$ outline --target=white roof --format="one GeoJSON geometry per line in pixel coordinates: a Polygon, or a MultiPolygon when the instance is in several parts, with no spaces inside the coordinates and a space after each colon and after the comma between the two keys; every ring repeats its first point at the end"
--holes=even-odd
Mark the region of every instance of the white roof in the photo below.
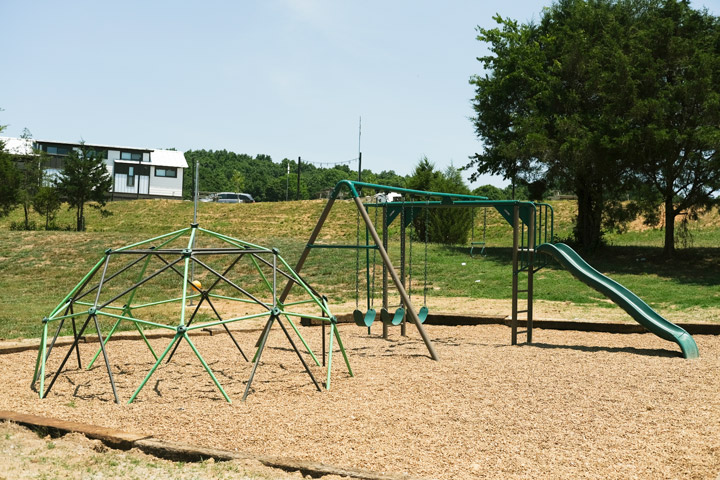
{"type": "Polygon", "coordinates": [[[17,138],[11,137],[0,137],[0,141],[5,144],[4,150],[9,153],[16,155],[33,155],[33,146],[34,140],[30,139],[17,138]]]}
{"type": "Polygon", "coordinates": [[[170,150],[152,150],[150,157],[150,164],[154,166],[159,166],[183,168],[187,168],[188,166],[187,162],[184,156],[183,152],[170,150]]]}

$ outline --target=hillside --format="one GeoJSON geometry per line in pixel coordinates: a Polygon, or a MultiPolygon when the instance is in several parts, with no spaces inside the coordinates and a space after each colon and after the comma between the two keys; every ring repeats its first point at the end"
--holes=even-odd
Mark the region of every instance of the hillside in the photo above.
{"type": "MultiPolygon", "coordinates": [[[[109,206],[113,216],[103,218],[94,209],[87,209],[87,232],[57,231],[9,231],[10,222],[21,220],[21,209],[0,221],[0,288],[3,300],[0,312],[0,337],[36,335],[38,322],[97,261],[107,248],[115,248],[188,226],[193,218],[193,203],[189,201],[140,200],[112,202],[109,206]]],[[[693,248],[681,249],[677,259],[668,262],[661,258],[662,231],[648,228],[636,221],[627,233],[608,235],[610,246],[587,258],[592,265],[621,282],[663,313],[681,320],[685,312],[695,309],[711,309],[707,319],[719,321],[720,303],[720,257],[717,246],[720,235],[720,218],[715,211],[689,226],[695,239],[693,248]]],[[[512,240],[509,226],[494,211],[488,211],[486,236],[488,256],[470,259],[468,246],[428,246],[427,280],[423,279],[425,252],[422,242],[413,241],[413,298],[418,302],[427,286],[428,304],[441,297],[507,300],[511,291],[510,248],[512,240]]],[[[200,203],[198,219],[202,227],[265,246],[278,248],[291,265],[297,260],[324,206],[322,199],[273,203],[237,204],[200,203]]],[[[303,275],[336,303],[350,302],[354,307],[355,289],[365,292],[364,273],[360,277],[360,284],[356,285],[356,256],[352,250],[316,250],[311,254],[303,275]]],[[[566,272],[552,265],[538,272],[535,297],[541,301],[615,308],[593,291],[576,281],[566,272]]],[[[339,200],[320,235],[323,243],[354,243],[358,219],[351,201],[339,200]]],[[[561,239],[570,235],[575,208],[573,201],[553,202],[556,221],[555,232],[561,239]]],[[[391,229],[391,257],[397,266],[399,258],[396,229],[391,229]]],[[[63,209],[57,221],[59,225],[71,225],[74,213],[63,209]]],[[[381,267],[376,263],[375,304],[380,302],[381,267]]],[[[482,210],[476,209],[476,241],[482,236],[482,210]]],[[[363,306],[367,300],[362,293],[357,301],[363,306]]],[[[365,271],[363,254],[359,267],[365,271]]]]}

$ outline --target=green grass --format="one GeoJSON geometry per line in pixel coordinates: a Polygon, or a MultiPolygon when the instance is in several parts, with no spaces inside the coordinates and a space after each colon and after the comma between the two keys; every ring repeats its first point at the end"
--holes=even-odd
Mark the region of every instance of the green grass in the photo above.
{"type": "MultiPolygon", "coordinates": [[[[89,208],[87,232],[54,231],[18,232],[9,230],[9,222],[21,220],[21,210],[17,210],[0,222],[0,338],[37,337],[41,330],[40,320],[49,313],[102,256],[106,248],[116,248],[188,226],[192,218],[192,202],[157,200],[111,202],[112,217],[103,218],[89,208]]],[[[667,261],[661,257],[663,231],[656,229],[631,229],[628,233],[608,235],[609,246],[587,258],[591,265],[623,284],[653,306],[661,308],[720,308],[720,222],[714,214],[690,225],[694,240],[693,248],[681,249],[675,259],[667,261]]],[[[432,296],[453,296],[477,298],[508,299],[511,292],[511,229],[497,213],[489,211],[486,233],[487,256],[470,258],[467,246],[428,245],[428,294],[432,296]]],[[[268,247],[277,247],[291,265],[295,264],[324,206],[322,201],[240,204],[201,204],[199,218],[202,227],[268,247]]],[[[313,250],[302,273],[314,287],[336,302],[354,299],[356,285],[354,250],[313,250]]],[[[536,298],[606,307],[611,306],[600,294],[582,284],[561,268],[552,264],[537,273],[535,286],[536,298]]],[[[350,201],[337,201],[317,243],[354,243],[357,221],[354,206],[350,201]]],[[[558,237],[569,236],[574,212],[572,202],[555,202],[555,232],[558,237]]],[[[413,299],[421,298],[423,288],[424,248],[421,242],[413,242],[413,299]]],[[[397,228],[390,229],[392,260],[398,266],[399,254],[397,228]]],[[[251,291],[263,288],[250,271],[240,275],[251,291]]],[[[158,280],[156,299],[162,298],[162,289],[175,288],[177,279],[158,280]]],[[[57,223],[61,225],[72,222],[73,212],[63,209],[57,223]]],[[[380,298],[381,270],[377,256],[375,295],[380,298]]],[[[476,241],[482,234],[482,210],[477,210],[476,241]]],[[[363,272],[359,288],[363,305],[365,288],[363,272]]],[[[364,269],[364,252],[359,263],[364,269]]]]}

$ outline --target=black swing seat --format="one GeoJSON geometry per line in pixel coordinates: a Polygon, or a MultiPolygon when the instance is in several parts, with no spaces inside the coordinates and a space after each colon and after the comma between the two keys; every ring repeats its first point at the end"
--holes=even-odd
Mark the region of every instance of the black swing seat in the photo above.
{"type": "Polygon", "coordinates": [[[370,327],[373,323],[375,319],[376,315],[376,310],[371,308],[365,313],[357,309],[353,311],[353,318],[356,325],[363,327],[370,327]]]}
{"type": "Polygon", "coordinates": [[[405,309],[400,306],[393,314],[383,307],[381,310],[381,319],[384,324],[389,325],[396,326],[401,324],[405,314],[405,309]]]}

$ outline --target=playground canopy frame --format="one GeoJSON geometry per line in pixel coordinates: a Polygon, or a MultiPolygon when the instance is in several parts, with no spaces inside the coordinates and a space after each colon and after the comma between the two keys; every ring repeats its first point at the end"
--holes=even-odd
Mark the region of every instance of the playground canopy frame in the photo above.
{"type": "MultiPolygon", "coordinates": [[[[319,248],[354,248],[359,249],[376,248],[382,260],[384,269],[388,272],[398,292],[410,321],[414,323],[432,359],[439,359],[432,343],[424,328],[410,297],[387,252],[387,227],[398,217],[402,218],[402,231],[408,225],[419,211],[427,208],[491,207],[496,209],[513,228],[513,295],[511,329],[511,343],[516,345],[518,332],[518,315],[525,312],[527,316],[527,342],[532,343],[532,319],[533,273],[546,264],[536,265],[534,252],[537,239],[550,240],[553,235],[553,213],[551,205],[512,200],[490,200],[486,197],[464,194],[426,191],[348,180],[342,180],[336,185],[295,267],[296,273],[301,271],[311,250],[319,248]],[[342,189],[347,189],[375,245],[338,245],[319,244],[315,243],[334,203],[342,189]],[[406,201],[365,204],[361,200],[363,188],[384,192],[396,192],[411,197],[425,197],[426,201],[406,201]],[[368,207],[383,208],[383,240],[379,235],[368,213],[368,207]],[[518,309],[519,296],[522,292],[527,294],[527,308],[523,310],[518,309]],[[527,272],[527,288],[519,289],[519,274],[527,272]]],[[[289,282],[282,294],[287,295],[292,287],[289,282]]],[[[388,325],[384,323],[383,330],[386,335],[388,325]]]]}
{"type": "Polygon", "coordinates": [[[316,319],[330,324],[329,350],[325,388],[330,389],[333,343],[336,338],[349,373],[353,375],[337,326],[337,320],[330,310],[327,299],[308,284],[292,269],[276,248],[266,248],[201,228],[195,222],[189,227],[113,250],[109,249],[88,273],[42,321],[43,329],[31,386],[39,382],[38,392],[41,399],[48,395],[74,350],[77,354],[78,368],[82,368],[79,342],[91,321],[95,327],[100,347],[86,369],[90,369],[102,352],[115,402],[120,403],[106,345],[122,321],[131,322],[156,361],[127,403],[132,403],[165,358],[169,362],[181,341],[185,340],[225,399],[231,402],[229,397],[189,336],[191,331],[220,326],[224,328],[244,359],[249,360],[228,327],[230,323],[257,318],[268,317],[256,347],[252,368],[242,400],[248,395],[273,323],[279,324],[317,390],[322,390],[280,317],[285,318],[317,366],[321,365],[290,317],[316,319]],[[147,284],[147,288],[153,288],[152,280],[164,274],[174,274],[182,280],[177,285],[182,291],[181,295],[156,301],[136,302],[136,293],[147,284]],[[74,341],[45,390],[46,366],[64,322],[71,319],[74,341]],[[242,287],[232,275],[240,259],[249,260],[248,268],[259,275],[262,295],[254,294],[242,287]],[[213,302],[220,299],[254,305],[260,312],[224,319],[213,302]],[[174,336],[161,355],[157,356],[142,329],[149,326],[174,332],[174,336]],[[172,304],[179,304],[177,322],[150,321],[141,314],[147,307],[160,306],[167,308],[172,304]],[[286,296],[278,296],[278,277],[287,279],[289,285],[301,286],[305,299],[286,303],[286,296]],[[192,264],[204,270],[211,281],[206,288],[194,281],[190,273],[192,264]],[[194,322],[202,304],[210,306],[217,320],[194,322]],[[196,247],[198,233],[209,235],[222,245],[205,248],[196,247]],[[319,315],[296,312],[292,307],[301,304],[314,304],[320,311],[319,315]],[[115,324],[103,339],[98,316],[114,319],[115,324]],[[108,285],[126,280],[122,275],[134,277],[129,286],[118,285],[119,293],[107,289],[108,285]],[[183,248],[171,248],[167,245],[189,234],[189,239],[183,248]],[[112,273],[107,272],[111,261],[116,264],[122,258],[130,260],[112,273]],[[190,316],[186,317],[188,301],[199,300],[190,316]],[[213,257],[229,260],[213,267],[207,259],[213,257]],[[56,323],[58,328],[48,345],[49,326],[56,323]],[[216,293],[219,284],[233,294],[216,293]],[[86,317],[79,331],[74,319],[86,317]],[[149,271],[151,260],[161,268],[149,271]],[[91,283],[99,272],[99,282],[91,283]]]}

